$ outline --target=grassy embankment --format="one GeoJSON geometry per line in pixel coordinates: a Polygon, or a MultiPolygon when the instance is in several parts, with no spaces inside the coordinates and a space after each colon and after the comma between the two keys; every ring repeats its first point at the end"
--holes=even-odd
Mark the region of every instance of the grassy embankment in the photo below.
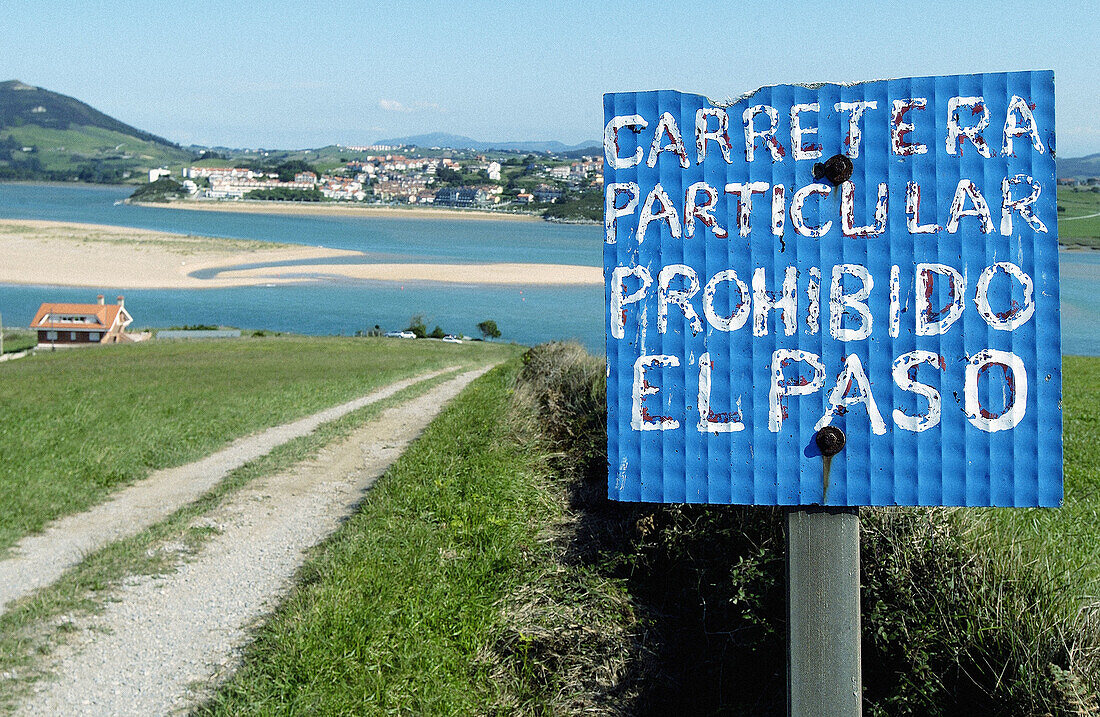
{"type": "Polygon", "coordinates": [[[0,551],[54,518],[87,508],[114,490],[159,469],[199,459],[236,438],[347,401],[399,379],[456,364],[482,363],[509,355],[514,347],[484,343],[458,345],[381,339],[282,337],[202,342],[156,342],[49,353],[0,364],[0,506],[0,551]]]}
{"type": "Polygon", "coordinates": [[[1059,220],[1058,229],[1060,243],[1067,248],[1086,249],[1100,249],[1100,216],[1090,216],[1100,214],[1100,193],[1087,190],[1077,190],[1062,187],[1057,190],[1057,204],[1065,210],[1058,213],[1059,220]]]}
{"type": "Polygon", "coordinates": [[[275,474],[311,459],[387,409],[423,394],[464,370],[459,369],[416,383],[384,399],[322,425],[310,433],[273,448],[271,452],[232,471],[208,492],[162,521],[130,537],[118,540],[92,552],[55,582],[8,606],[0,618],[0,715],[13,708],[37,681],[50,676],[49,656],[86,617],[101,610],[121,584],[136,577],[170,574],[199,551],[218,531],[199,519],[216,509],[254,481],[275,474]]]}
{"type": "MultiPolygon", "coordinates": [[[[513,396],[505,371],[484,379],[448,409],[378,484],[357,516],[313,556],[297,590],[258,634],[242,668],[201,711],[216,714],[264,713],[571,714],[785,714],[785,618],[781,511],[767,509],[613,504],[604,499],[602,363],[577,350],[560,348],[530,353],[513,396]]],[[[1066,510],[1050,511],[869,510],[863,512],[864,711],[868,714],[1082,714],[1096,708],[1098,631],[1082,607],[1093,573],[1063,571],[1091,556],[1098,542],[1094,485],[1098,477],[1097,359],[1069,359],[1066,372],[1066,510]],[[1033,561],[1056,547],[1064,553],[1060,560],[1033,561]],[[1067,550],[1062,538],[1072,533],[1078,546],[1067,550]]]]}
{"type": "Polygon", "coordinates": [[[26,330],[17,330],[3,329],[3,353],[12,353],[21,351],[34,347],[37,343],[37,337],[35,332],[26,330]]]}
{"type": "Polygon", "coordinates": [[[357,515],[317,552],[302,574],[302,584],[254,644],[246,667],[206,708],[218,714],[262,713],[303,714],[478,714],[501,702],[502,687],[478,655],[496,622],[499,600],[532,576],[531,557],[547,554],[538,534],[561,513],[549,487],[543,484],[539,456],[514,438],[507,421],[508,391],[515,368],[493,371],[457,398],[370,492],[357,515]]]}

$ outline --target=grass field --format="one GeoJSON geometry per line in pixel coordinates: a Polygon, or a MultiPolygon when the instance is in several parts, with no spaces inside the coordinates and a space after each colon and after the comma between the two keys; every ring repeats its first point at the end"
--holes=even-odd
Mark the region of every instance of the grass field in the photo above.
{"type": "MultiPolygon", "coordinates": [[[[546,444],[524,441],[525,431],[501,423],[509,403],[507,375],[498,369],[453,404],[375,487],[360,513],[315,554],[302,573],[298,590],[260,631],[241,668],[199,713],[208,714],[392,713],[425,714],[784,714],[784,608],[781,514],[766,510],[611,504],[604,499],[599,415],[601,362],[590,357],[547,382],[550,411],[531,418],[532,425],[564,437],[546,463],[546,444]],[[575,477],[569,502],[561,498],[570,474],[575,477]]],[[[1066,507],[1060,510],[869,511],[864,514],[864,708],[867,715],[1085,714],[1096,708],[1095,655],[1096,638],[1076,611],[1095,596],[1100,535],[1095,488],[1100,476],[1100,359],[1070,358],[1065,363],[1066,507]]]]}
{"type": "Polygon", "coordinates": [[[1059,219],[1058,228],[1060,243],[1071,248],[1081,248],[1100,249],[1100,192],[1094,192],[1083,189],[1079,191],[1069,188],[1058,188],[1058,205],[1065,209],[1058,214],[1059,219]]]}
{"type": "Polygon", "coordinates": [[[1100,595],[1100,358],[1068,356],[1063,361],[1064,505],[1059,509],[996,509],[965,512],[968,519],[992,526],[987,536],[1001,548],[1014,551],[1022,562],[1038,564],[1051,580],[1068,583],[1081,595],[1100,595]]]}
{"type": "Polygon", "coordinates": [[[513,354],[515,347],[480,342],[453,346],[439,342],[341,338],[279,337],[275,338],[196,342],[153,342],[48,353],[0,364],[0,517],[0,551],[55,517],[85,509],[116,489],[153,471],[199,459],[238,437],[306,415],[353,398],[401,378],[455,364],[483,363],[513,354]]]}
{"type": "Polygon", "coordinates": [[[35,156],[42,162],[43,168],[49,170],[70,171],[85,159],[128,158],[135,167],[158,167],[162,165],[176,166],[188,161],[191,155],[187,151],[140,139],[99,127],[82,127],[64,130],[41,127],[36,125],[24,125],[10,128],[4,133],[25,146],[35,146],[38,150],[35,156]]]}
{"type": "Polygon", "coordinates": [[[560,512],[539,481],[537,456],[513,440],[507,421],[509,388],[516,366],[491,372],[456,399],[370,492],[359,513],[315,554],[303,571],[302,583],[250,648],[246,664],[200,713],[219,714],[463,714],[514,713],[515,706],[501,703],[506,682],[495,678],[480,656],[499,618],[498,601],[530,576],[532,555],[546,554],[537,533],[560,512]]]}
{"type": "Polygon", "coordinates": [[[11,353],[21,351],[34,347],[37,343],[36,333],[28,330],[19,330],[3,329],[3,353],[11,353]]]}

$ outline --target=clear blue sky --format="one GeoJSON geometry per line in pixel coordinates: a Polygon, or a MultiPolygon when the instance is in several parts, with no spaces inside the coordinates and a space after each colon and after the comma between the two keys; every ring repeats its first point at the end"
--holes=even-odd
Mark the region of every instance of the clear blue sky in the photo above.
{"type": "Polygon", "coordinates": [[[446,131],[491,141],[556,139],[572,144],[601,136],[603,92],[671,88],[723,98],[769,84],[823,81],[849,82],[887,77],[1035,69],[1055,70],[1060,157],[1100,152],[1099,87],[1100,25],[1096,3],[998,2],[938,3],[866,2],[606,3],[598,1],[538,3],[439,2],[355,3],[211,3],[198,1],[73,3],[6,1],[0,7],[0,73],[75,97],[123,121],[178,142],[246,147],[302,147],[336,143],[354,144],[429,131],[446,131]]]}

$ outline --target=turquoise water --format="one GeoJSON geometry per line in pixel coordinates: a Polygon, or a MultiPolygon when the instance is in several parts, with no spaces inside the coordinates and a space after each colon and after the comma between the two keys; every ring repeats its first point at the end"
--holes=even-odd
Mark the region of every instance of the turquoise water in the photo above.
{"type": "MultiPolygon", "coordinates": [[[[328,280],[295,286],[192,290],[126,290],[127,305],[139,326],[159,327],[184,324],[216,324],[313,334],[350,334],[379,325],[386,329],[403,328],[413,314],[424,314],[429,328],[437,324],[449,331],[475,335],[478,321],[495,319],[507,340],[530,344],[552,339],[577,338],[595,353],[604,353],[603,287],[554,287],[442,286],[437,284],[339,281],[328,280]]],[[[346,217],[302,217],[174,210],[113,204],[131,193],[131,188],[0,184],[0,217],[100,223],[199,235],[254,239],[350,249],[365,252],[370,260],[460,262],[494,261],[602,265],[601,227],[528,222],[346,217]]],[[[1100,355],[1100,252],[1063,252],[1060,256],[1063,354],[1100,355]]],[[[0,310],[6,324],[27,326],[42,300],[90,301],[101,291],[113,299],[119,287],[82,289],[0,285],[0,310]]]]}
{"type": "MultiPolygon", "coordinates": [[[[404,328],[413,314],[423,314],[429,328],[439,325],[448,332],[478,335],[476,324],[486,319],[496,320],[504,339],[529,344],[560,338],[577,338],[594,352],[603,353],[602,287],[460,286],[415,282],[326,281],[306,285],[192,290],[125,290],[127,307],[135,318],[135,326],[159,327],[186,324],[213,324],[313,334],[350,334],[379,325],[386,330],[404,328]]],[[[373,260],[461,263],[492,261],[602,265],[601,227],[530,222],[347,217],[304,217],[216,212],[197,212],[113,204],[131,193],[131,188],[0,184],[0,218],[23,218],[108,224],[199,235],[253,239],[358,250],[373,260]]],[[[120,287],[75,288],[0,285],[0,309],[7,324],[27,326],[42,300],[92,301],[98,292],[113,299],[120,287]]]]}

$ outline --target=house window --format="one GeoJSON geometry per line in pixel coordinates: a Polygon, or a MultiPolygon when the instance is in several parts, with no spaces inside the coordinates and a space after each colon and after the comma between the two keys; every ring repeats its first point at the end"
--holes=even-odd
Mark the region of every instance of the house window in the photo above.
{"type": "Polygon", "coordinates": [[[48,331],[47,334],[47,340],[51,341],[55,341],[58,337],[58,333],[55,331],[48,331]]]}
{"type": "Polygon", "coordinates": [[[96,342],[100,341],[100,333],[98,332],[91,332],[89,336],[89,340],[92,342],[96,342]]]}
{"type": "Polygon", "coordinates": [[[77,337],[77,332],[71,330],[70,335],[70,340],[72,341],[76,341],[77,337]]]}

